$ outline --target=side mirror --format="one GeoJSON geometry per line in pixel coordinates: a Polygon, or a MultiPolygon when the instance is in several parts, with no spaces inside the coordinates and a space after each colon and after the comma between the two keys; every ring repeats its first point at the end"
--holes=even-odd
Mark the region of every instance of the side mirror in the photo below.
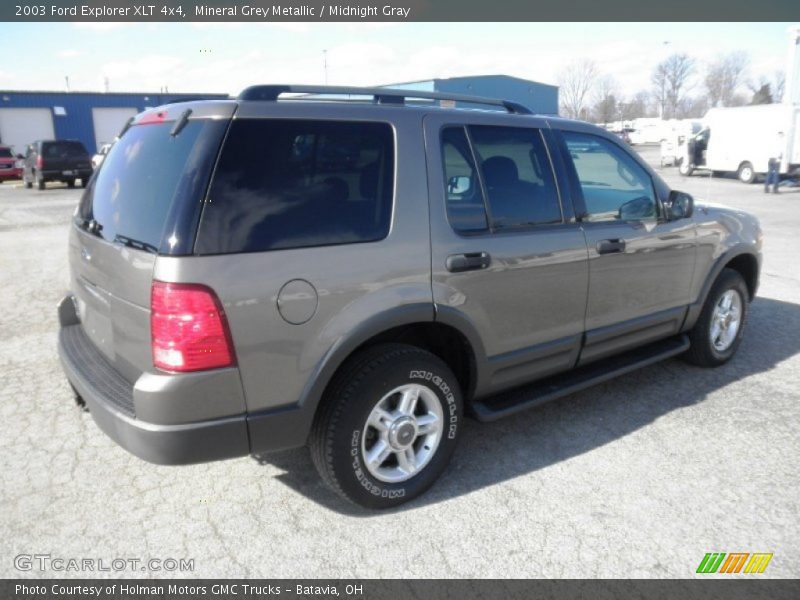
{"type": "Polygon", "coordinates": [[[690,194],[682,192],[676,190],[672,190],[669,195],[667,203],[667,209],[669,220],[677,220],[691,217],[694,210],[694,199],[690,194]]]}

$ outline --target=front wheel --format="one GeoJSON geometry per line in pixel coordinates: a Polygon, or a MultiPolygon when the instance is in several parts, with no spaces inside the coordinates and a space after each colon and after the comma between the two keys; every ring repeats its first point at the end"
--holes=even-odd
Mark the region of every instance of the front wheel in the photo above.
{"type": "Polygon", "coordinates": [[[687,362],[704,367],[715,367],[726,363],[733,357],[740,344],[747,316],[749,294],[745,281],[737,271],[730,269],[724,269],[711,289],[696,324],[689,333],[691,345],[685,356],[687,362]]]}
{"type": "Polygon", "coordinates": [[[438,357],[422,349],[402,344],[385,344],[369,348],[349,361],[335,378],[327,392],[311,433],[310,448],[312,459],[325,482],[345,499],[367,508],[380,509],[393,507],[417,497],[429,488],[445,469],[454,450],[461,425],[463,406],[459,384],[449,367],[438,357]]]}

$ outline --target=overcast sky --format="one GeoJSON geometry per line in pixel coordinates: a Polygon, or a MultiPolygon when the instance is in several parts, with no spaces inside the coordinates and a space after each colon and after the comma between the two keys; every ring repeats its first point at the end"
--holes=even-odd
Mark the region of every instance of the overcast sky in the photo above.
{"type": "Polygon", "coordinates": [[[575,59],[594,59],[602,72],[615,76],[624,96],[648,87],[652,67],[671,52],[685,52],[705,62],[721,53],[740,50],[750,54],[750,76],[772,78],[776,70],[785,69],[789,23],[517,23],[471,23],[333,24],[329,23],[235,24],[166,23],[162,24],[66,23],[24,24],[0,23],[0,38],[6,51],[0,67],[0,89],[65,90],[65,76],[69,76],[71,90],[103,90],[106,76],[112,91],[157,91],[165,85],[172,92],[212,92],[235,93],[252,83],[324,83],[323,54],[327,49],[328,83],[339,85],[367,85],[463,75],[500,73],[556,84],[559,70],[575,59]]]}

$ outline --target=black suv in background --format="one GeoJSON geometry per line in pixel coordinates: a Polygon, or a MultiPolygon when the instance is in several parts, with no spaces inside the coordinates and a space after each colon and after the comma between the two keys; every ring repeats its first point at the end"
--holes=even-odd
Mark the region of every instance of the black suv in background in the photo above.
{"type": "Polygon", "coordinates": [[[81,185],[85,188],[93,172],[91,157],[83,144],[76,140],[39,140],[28,145],[26,152],[22,177],[26,188],[31,188],[35,182],[39,190],[45,189],[46,181],[59,181],[67,183],[68,187],[74,187],[77,178],[81,180],[81,185]]]}

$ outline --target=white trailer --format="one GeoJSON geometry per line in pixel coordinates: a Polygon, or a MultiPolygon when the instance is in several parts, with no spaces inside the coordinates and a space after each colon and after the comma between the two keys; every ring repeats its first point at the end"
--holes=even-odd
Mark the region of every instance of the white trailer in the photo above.
{"type": "Polygon", "coordinates": [[[690,138],[681,148],[679,169],[682,175],[690,175],[696,170],[712,171],[712,173],[736,173],[741,181],[750,183],[767,173],[769,159],[782,155],[780,174],[790,174],[800,169],[800,107],[784,104],[770,104],[739,107],[710,109],[703,120],[704,129],[690,138]],[[698,150],[692,153],[691,148],[697,146],[698,150]]]}

